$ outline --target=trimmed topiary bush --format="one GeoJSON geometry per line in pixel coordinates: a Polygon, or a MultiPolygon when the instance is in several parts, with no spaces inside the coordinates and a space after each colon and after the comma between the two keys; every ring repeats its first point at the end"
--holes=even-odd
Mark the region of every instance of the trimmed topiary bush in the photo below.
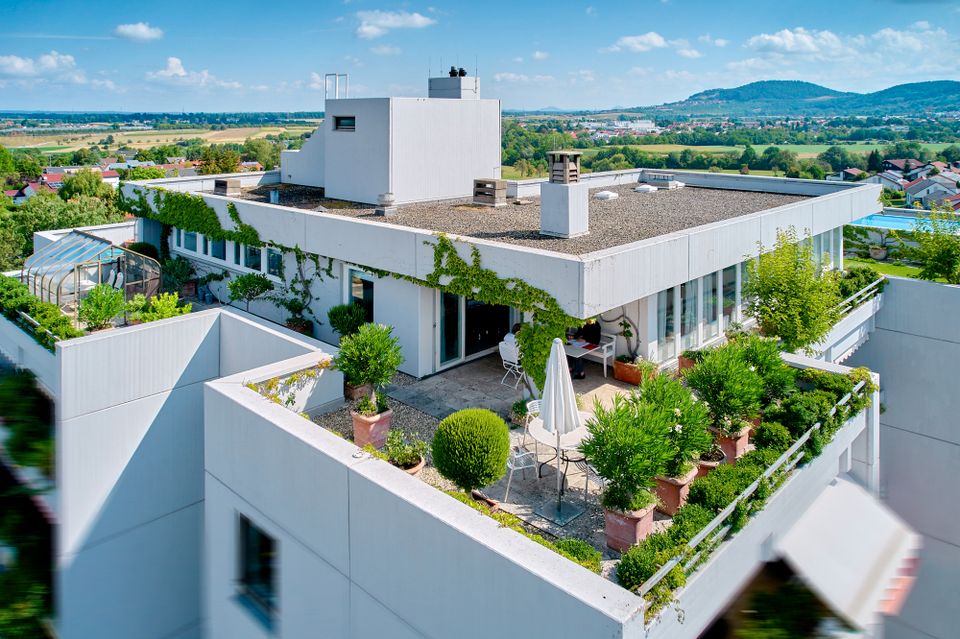
{"type": "Polygon", "coordinates": [[[342,337],[353,335],[366,322],[365,310],[362,306],[355,304],[342,304],[331,307],[328,311],[328,320],[332,329],[342,337]]]}
{"type": "Polygon", "coordinates": [[[470,408],[452,414],[440,422],[432,443],[433,464],[443,476],[465,491],[482,488],[498,480],[504,475],[510,447],[508,428],[503,419],[488,409],[470,408]]]}
{"type": "Polygon", "coordinates": [[[774,422],[763,422],[756,430],[753,436],[753,442],[758,449],[770,449],[781,453],[787,450],[794,441],[786,427],[781,424],[774,422]]]}

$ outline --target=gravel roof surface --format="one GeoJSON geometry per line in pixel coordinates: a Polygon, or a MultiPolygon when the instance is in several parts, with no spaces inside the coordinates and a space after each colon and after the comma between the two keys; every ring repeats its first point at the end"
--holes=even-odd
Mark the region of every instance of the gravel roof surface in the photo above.
{"type": "MultiPolygon", "coordinates": [[[[467,200],[418,203],[401,206],[397,215],[390,217],[376,216],[372,206],[323,198],[317,188],[292,185],[280,185],[280,204],[367,220],[454,234],[578,255],[655,237],[808,199],[804,196],[692,187],[648,193],[633,193],[634,184],[592,189],[591,194],[602,189],[616,192],[621,197],[611,200],[590,199],[590,234],[566,240],[539,235],[539,198],[531,198],[524,204],[511,204],[497,209],[473,205],[467,200]]],[[[267,192],[277,185],[244,191],[241,198],[268,202],[267,192]]]]}

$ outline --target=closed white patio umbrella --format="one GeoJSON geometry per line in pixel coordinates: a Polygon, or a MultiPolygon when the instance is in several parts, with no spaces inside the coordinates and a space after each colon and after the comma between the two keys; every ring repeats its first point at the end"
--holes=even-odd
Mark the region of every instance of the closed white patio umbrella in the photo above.
{"type": "MultiPolygon", "coordinates": [[[[546,369],[546,377],[542,395],[540,416],[545,430],[556,435],[557,495],[556,511],[553,518],[569,520],[582,512],[582,508],[570,513],[564,512],[562,500],[561,439],[563,435],[570,433],[583,426],[583,420],[577,405],[577,400],[567,362],[562,340],[555,338],[552,343],[551,350],[546,369]]],[[[572,505],[567,505],[567,510],[575,509],[572,505]]]]}

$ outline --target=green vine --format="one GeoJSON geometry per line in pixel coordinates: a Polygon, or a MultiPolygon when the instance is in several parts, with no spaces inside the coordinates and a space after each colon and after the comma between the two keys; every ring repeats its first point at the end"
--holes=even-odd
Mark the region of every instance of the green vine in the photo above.
{"type": "Polygon", "coordinates": [[[224,229],[215,211],[201,196],[189,193],[154,189],[152,206],[145,192],[139,190],[137,198],[133,199],[124,196],[122,190],[119,192],[118,207],[136,216],[157,221],[164,225],[178,228],[186,231],[199,233],[213,240],[228,240],[254,247],[262,247],[264,243],[254,227],[242,221],[234,203],[228,201],[227,208],[229,216],[235,225],[233,230],[224,229]]]}
{"type": "Polygon", "coordinates": [[[379,277],[389,276],[490,304],[507,305],[532,315],[532,321],[523,324],[517,336],[517,340],[525,370],[538,388],[542,389],[545,381],[545,370],[553,338],[563,338],[568,328],[583,325],[583,320],[570,316],[563,311],[554,297],[518,278],[500,278],[496,272],[483,267],[479,248],[471,245],[471,257],[469,262],[459,255],[453,242],[444,234],[438,234],[434,249],[434,269],[425,280],[381,270],[364,267],[368,271],[379,277]]]}

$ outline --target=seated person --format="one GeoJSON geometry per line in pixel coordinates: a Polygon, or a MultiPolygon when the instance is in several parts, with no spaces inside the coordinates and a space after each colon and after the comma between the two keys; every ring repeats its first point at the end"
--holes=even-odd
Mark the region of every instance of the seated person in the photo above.
{"type": "Polygon", "coordinates": [[[517,345],[516,335],[519,331],[521,327],[521,323],[515,323],[512,327],[510,332],[505,335],[502,341],[515,346],[517,345]]]}
{"type": "MultiPolygon", "coordinates": [[[[583,326],[574,333],[574,339],[581,339],[590,344],[596,345],[600,343],[601,337],[601,329],[599,324],[595,318],[589,318],[583,326]]],[[[572,374],[575,379],[585,379],[584,361],[582,357],[578,358],[573,358],[572,367],[572,374]]]]}

